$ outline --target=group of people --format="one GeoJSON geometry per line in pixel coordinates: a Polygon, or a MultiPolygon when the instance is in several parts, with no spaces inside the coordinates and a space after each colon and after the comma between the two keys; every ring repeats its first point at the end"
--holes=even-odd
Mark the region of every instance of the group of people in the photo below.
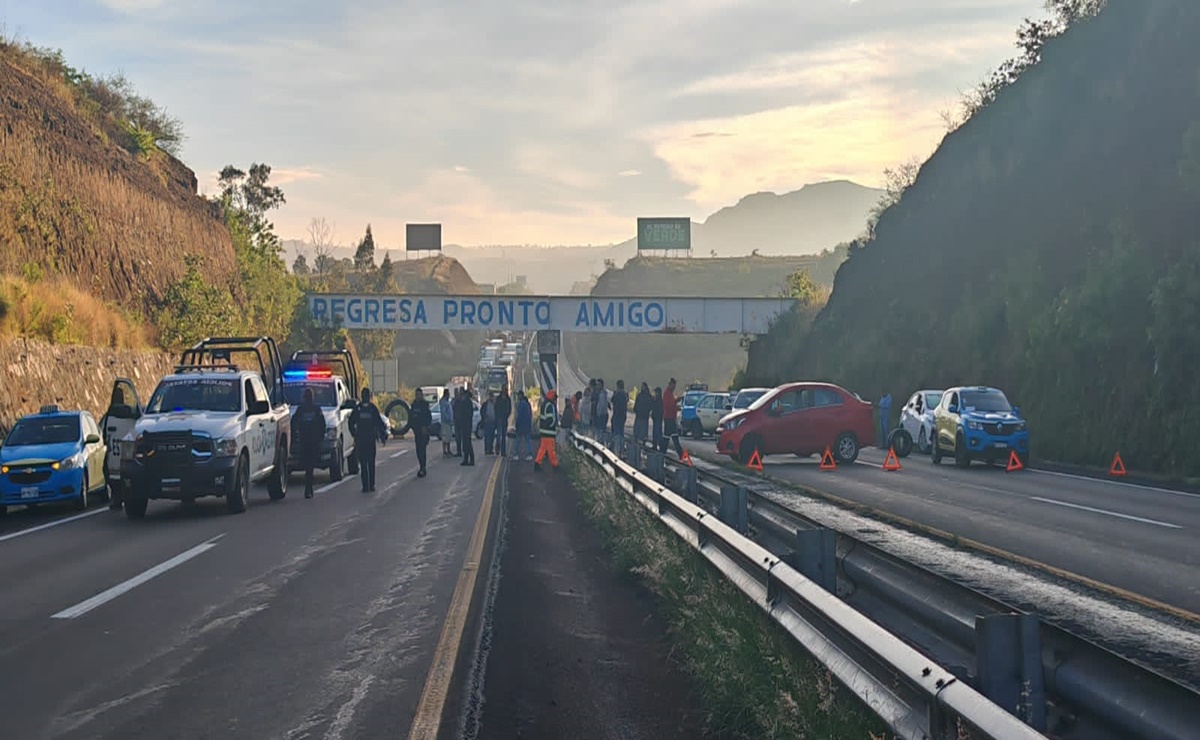
{"type": "MultiPolygon", "coordinates": [[[[523,391],[517,391],[515,403],[506,386],[497,391],[490,391],[479,407],[485,455],[508,456],[508,434],[511,420],[514,439],[512,461],[520,461],[524,451],[524,460],[534,462],[536,470],[540,470],[542,460],[549,455],[553,467],[558,468],[557,457],[553,450],[545,451],[543,428],[546,424],[544,409],[539,409],[538,433],[543,439],[535,458],[532,441],[534,434],[534,415],[531,401],[523,391]]],[[[442,451],[444,457],[462,457],[461,465],[474,465],[475,407],[473,390],[468,388],[445,389],[437,402],[442,423],[442,451]]],[[[422,477],[425,469],[424,447],[428,442],[432,421],[428,403],[418,388],[410,409],[410,423],[414,433],[422,477]]],[[[552,411],[554,407],[551,391],[548,397],[552,411]]],[[[557,429],[557,416],[553,419],[555,434],[557,429]]]]}
{"type": "MultiPolygon", "coordinates": [[[[587,388],[574,394],[565,401],[563,411],[564,429],[576,424],[582,431],[608,433],[615,438],[624,437],[630,408],[630,398],[623,380],[618,380],[614,391],[609,394],[604,379],[591,379],[587,388]]],[[[640,444],[650,443],[654,448],[664,452],[673,444],[676,453],[682,455],[679,427],[679,404],[675,392],[678,382],[672,377],[665,387],[656,387],[652,390],[647,382],[643,381],[635,395],[632,405],[633,419],[632,433],[634,441],[640,444]]]]}

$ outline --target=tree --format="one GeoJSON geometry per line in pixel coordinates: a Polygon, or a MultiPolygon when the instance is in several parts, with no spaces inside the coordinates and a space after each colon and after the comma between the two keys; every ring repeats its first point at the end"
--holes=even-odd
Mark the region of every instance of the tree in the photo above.
{"type": "Polygon", "coordinates": [[[313,217],[310,222],[308,228],[308,241],[312,247],[314,258],[314,272],[319,275],[326,275],[332,267],[334,260],[331,259],[333,250],[333,227],[322,217],[313,217]]]}
{"type": "Polygon", "coordinates": [[[306,275],[310,274],[310,269],[305,254],[301,253],[298,253],[292,265],[292,272],[296,275],[306,275]]]}
{"type": "Polygon", "coordinates": [[[879,220],[886,211],[898,203],[905,192],[915,181],[923,163],[919,158],[913,157],[896,168],[886,168],[884,172],[885,180],[884,192],[877,204],[871,210],[868,219],[868,235],[873,236],[879,220]]]}
{"type": "Polygon", "coordinates": [[[219,172],[218,181],[221,191],[217,199],[225,212],[227,222],[232,215],[244,221],[255,247],[261,251],[278,254],[282,245],[274,230],[274,226],[266,217],[267,213],[286,203],[282,189],[268,184],[272,168],[267,164],[253,163],[247,172],[228,164],[219,172]]]}
{"type": "Polygon", "coordinates": [[[798,300],[801,309],[807,309],[817,306],[823,305],[828,296],[828,290],[814,279],[807,268],[801,268],[788,276],[784,293],[786,297],[798,300]]]}
{"type": "Polygon", "coordinates": [[[368,224],[363,238],[359,243],[354,256],[354,266],[357,271],[366,271],[375,268],[375,244],[370,224],[368,224]]]}
{"type": "Polygon", "coordinates": [[[377,270],[376,279],[376,287],[377,291],[382,293],[391,291],[393,287],[394,266],[390,256],[390,251],[385,251],[385,255],[377,270]]]}
{"type": "Polygon", "coordinates": [[[231,295],[226,287],[210,284],[202,274],[202,260],[196,255],[189,254],[184,257],[186,270],[183,276],[168,286],[163,297],[162,306],[154,317],[159,336],[159,342],[164,348],[175,349],[189,345],[205,337],[231,333],[235,324],[236,311],[231,295]]]}

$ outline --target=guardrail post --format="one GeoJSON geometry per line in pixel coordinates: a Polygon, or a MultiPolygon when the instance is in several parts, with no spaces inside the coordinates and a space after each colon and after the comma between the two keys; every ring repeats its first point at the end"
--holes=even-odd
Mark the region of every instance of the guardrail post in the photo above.
{"type": "Polygon", "coordinates": [[[742,534],[748,533],[748,492],[746,488],[739,486],[722,486],[720,496],[719,519],[742,534]]]}
{"type": "Polygon", "coordinates": [[[1038,731],[1046,730],[1046,701],[1040,641],[1040,617],[1032,614],[994,614],[976,616],[976,665],[979,691],[996,704],[1009,711],[1038,731]]]}
{"type": "Polygon", "coordinates": [[[647,457],[646,474],[651,478],[657,482],[662,483],[664,479],[665,469],[665,458],[663,454],[658,452],[652,452],[647,457]]]}
{"type": "Polygon", "coordinates": [[[694,504],[698,502],[698,478],[696,468],[685,466],[680,468],[676,469],[674,476],[674,489],[689,502],[694,504]]]}
{"type": "Polygon", "coordinates": [[[796,529],[796,547],[784,557],[784,561],[807,578],[831,593],[836,594],[836,531],[823,527],[796,529]]]}
{"type": "Polygon", "coordinates": [[[642,462],[641,457],[642,450],[636,443],[630,446],[629,464],[636,470],[641,470],[641,466],[642,462]]]}

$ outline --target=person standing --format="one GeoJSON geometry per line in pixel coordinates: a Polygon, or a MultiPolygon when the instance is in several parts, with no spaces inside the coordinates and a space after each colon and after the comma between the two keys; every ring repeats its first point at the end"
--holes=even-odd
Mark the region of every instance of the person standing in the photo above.
{"type": "Polygon", "coordinates": [[[447,457],[451,456],[451,442],[454,432],[452,404],[450,398],[450,388],[445,388],[438,404],[440,420],[440,433],[443,457],[447,457]]]}
{"type": "Polygon", "coordinates": [[[610,397],[604,383],[603,379],[597,379],[597,390],[594,396],[593,401],[595,406],[594,419],[595,430],[600,438],[607,436],[608,429],[609,409],[610,397]]]}
{"type": "Polygon", "coordinates": [[[892,403],[892,398],[890,393],[882,392],[878,404],[878,433],[877,448],[886,449],[889,447],[888,432],[890,425],[890,419],[892,403]]]}
{"type": "Polygon", "coordinates": [[[473,433],[472,425],[474,413],[474,405],[469,388],[463,392],[456,403],[454,414],[457,437],[462,457],[460,465],[470,466],[475,464],[473,445],[472,439],[473,433]]]}
{"type": "Polygon", "coordinates": [[[356,452],[359,462],[363,493],[376,490],[376,443],[386,444],[389,428],[378,408],[372,401],[372,395],[369,388],[363,388],[361,392],[361,400],[352,413],[349,422],[351,434],[355,437],[356,452]]]}
{"type": "Polygon", "coordinates": [[[559,427],[564,432],[564,436],[569,440],[570,431],[574,426],[574,419],[575,415],[573,405],[573,397],[569,395],[564,399],[563,404],[559,427]]]}
{"type": "Polygon", "coordinates": [[[590,432],[592,425],[592,414],[594,410],[593,395],[596,380],[592,379],[582,393],[583,394],[580,400],[580,425],[585,434],[590,432]]]}
{"type": "Polygon", "coordinates": [[[496,436],[495,449],[497,455],[502,458],[507,457],[507,440],[509,423],[513,409],[507,386],[501,389],[499,397],[495,401],[496,436]]]}
{"type": "Polygon", "coordinates": [[[672,443],[678,455],[682,456],[683,452],[679,436],[678,420],[679,412],[678,402],[674,394],[677,384],[675,378],[671,378],[663,394],[663,412],[664,438],[661,451],[666,453],[667,447],[667,438],[672,443]]]}
{"type": "Polygon", "coordinates": [[[629,398],[625,388],[623,379],[618,379],[616,389],[612,395],[611,403],[612,415],[612,433],[615,440],[623,438],[625,433],[625,428],[628,409],[629,398]]]}
{"type": "Polygon", "coordinates": [[[483,428],[485,455],[493,455],[495,444],[495,429],[496,425],[495,408],[495,397],[494,392],[489,391],[486,399],[483,403],[480,409],[481,421],[483,428]]]}
{"type": "Polygon", "coordinates": [[[665,451],[665,446],[663,443],[663,391],[661,387],[655,387],[654,394],[651,404],[652,438],[651,436],[653,449],[661,451],[665,451]]]}
{"type": "Polygon", "coordinates": [[[542,467],[542,460],[548,456],[553,469],[557,470],[558,462],[556,449],[557,425],[557,409],[555,401],[556,395],[555,390],[551,389],[546,392],[546,397],[542,402],[539,417],[539,433],[541,438],[537,455],[534,464],[535,471],[540,471],[542,467]]]}
{"type": "MultiPolygon", "coordinates": [[[[323,410],[315,402],[314,390],[310,387],[304,389],[302,402],[294,411],[292,417],[292,439],[296,440],[305,475],[305,487],[304,498],[311,499],[314,495],[314,468],[321,455],[327,426],[323,410]]],[[[338,455],[337,447],[331,454],[338,455]]]]}
{"type": "Polygon", "coordinates": [[[410,410],[410,427],[413,431],[416,454],[419,466],[417,477],[422,478],[426,476],[427,460],[427,448],[430,438],[430,430],[432,423],[432,416],[429,404],[425,398],[421,389],[416,388],[410,410]]]}
{"type": "Polygon", "coordinates": [[[526,451],[526,460],[533,461],[532,435],[533,431],[533,413],[531,404],[524,392],[519,392],[514,422],[515,434],[514,454],[511,460],[516,461],[521,460],[521,450],[524,445],[526,451]]]}
{"type": "Polygon", "coordinates": [[[652,393],[647,383],[643,382],[638,389],[634,402],[634,415],[633,434],[635,442],[640,445],[645,443],[647,439],[653,398],[652,393]]]}

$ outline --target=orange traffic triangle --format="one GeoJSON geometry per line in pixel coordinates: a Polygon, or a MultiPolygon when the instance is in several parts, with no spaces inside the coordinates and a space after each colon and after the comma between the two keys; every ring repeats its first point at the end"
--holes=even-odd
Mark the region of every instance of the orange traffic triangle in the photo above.
{"type": "Polygon", "coordinates": [[[691,466],[693,465],[690,455],[686,449],[683,449],[680,458],[681,463],[691,466]]]}
{"type": "Polygon", "coordinates": [[[1122,477],[1126,476],[1126,468],[1119,452],[1117,452],[1114,457],[1110,470],[1110,475],[1117,477],[1122,477]]]}
{"type": "Polygon", "coordinates": [[[883,471],[898,471],[902,469],[895,452],[894,448],[890,448],[882,467],[883,471]]]}
{"type": "Polygon", "coordinates": [[[1013,472],[1023,470],[1025,466],[1017,455],[1014,449],[1010,451],[1010,456],[1006,470],[1009,472],[1013,472]]]}
{"type": "Polygon", "coordinates": [[[761,472],[763,471],[763,467],[759,451],[756,448],[753,452],[747,464],[748,468],[761,472]]]}
{"type": "Polygon", "coordinates": [[[825,448],[819,468],[821,470],[835,470],[837,466],[833,456],[829,447],[825,448]]]}

